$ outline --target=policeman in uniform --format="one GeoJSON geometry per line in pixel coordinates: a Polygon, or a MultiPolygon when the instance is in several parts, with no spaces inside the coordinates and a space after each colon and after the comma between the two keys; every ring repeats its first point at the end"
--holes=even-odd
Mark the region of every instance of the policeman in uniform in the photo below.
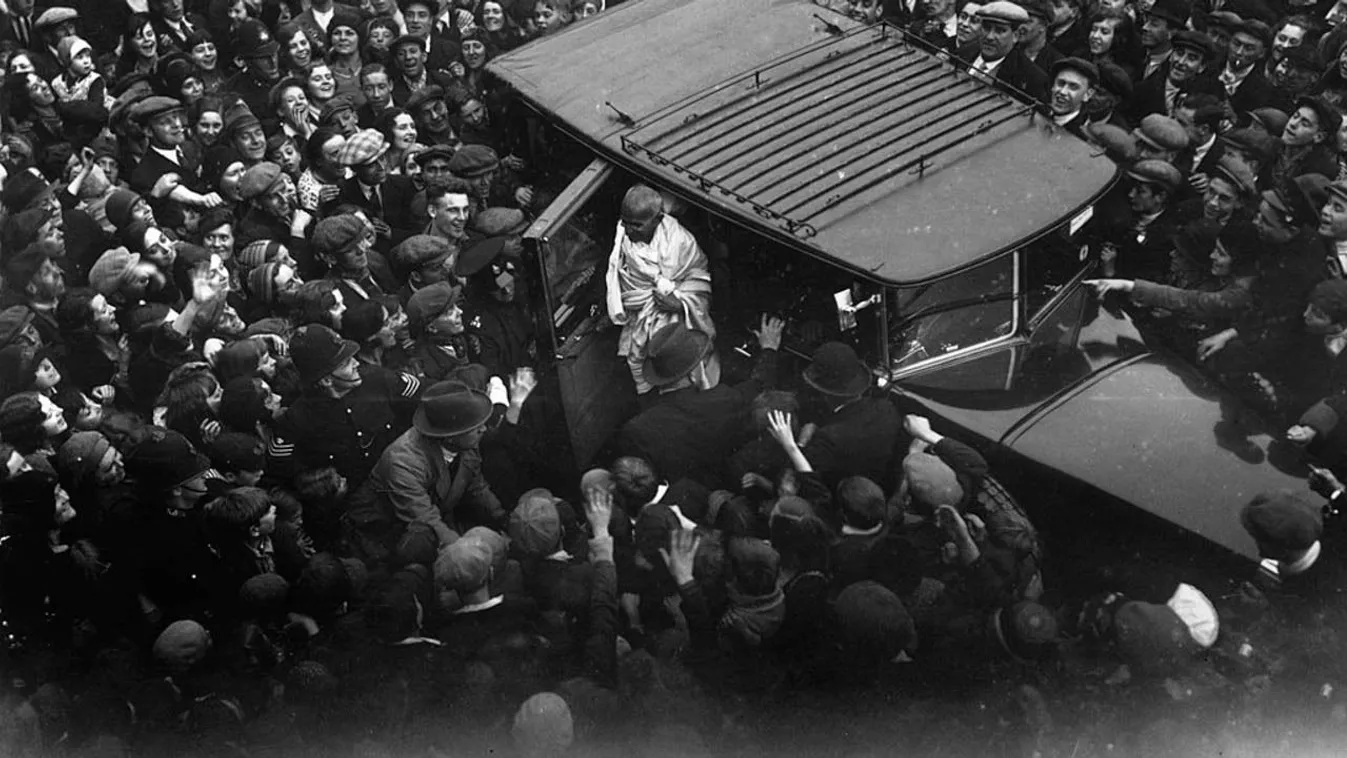
{"type": "Polygon", "coordinates": [[[358,347],[355,342],[343,339],[327,326],[309,325],[299,329],[291,340],[291,356],[305,390],[284,417],[282,436],[294,443],[301,465],[310,468],[333,467],[347,478],[352,490],[364,481],[386,447],[408,427],[419,399],[420,383],[416,378],[377,367],[361,366],[355,357],[358,347]]]}

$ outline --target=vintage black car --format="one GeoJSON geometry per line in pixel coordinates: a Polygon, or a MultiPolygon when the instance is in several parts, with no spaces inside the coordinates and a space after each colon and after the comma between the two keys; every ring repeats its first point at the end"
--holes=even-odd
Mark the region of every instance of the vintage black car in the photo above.
{"type": "Polygon", "coordinates": [[[622,191],[641,180],[673,196],[686,225],[701,231],[716,271],[715,319],[727,336],[765,310],[790,315],[789,347],[804,356],[823,339],[849,339],[900,405],[929,414],[943,430],[983,447],[998,473],[1031,508],[1047,486],[1062,503],[1092,510],[1121,504],[1153,529],[1158,542],[1179,531],[1235,561],[1257,557],[1235,514],[1260,490],[1305,487],[1301,465],[1268,457],[1274,438],[1223,388],[1171,354],[1151,348],[1126,313],[1104,307],[1082,283],[1096,263],[1081,239],[1099,200],[1118,182],[1120,171],[1099,149],[1057,128],[1016,94],[988,85],[887,24],[861,25],[806,0],[642,0],[625,4],[493,60],[490,70],[568,142],[560,151],[593,155],[528,232],[543,288],[534,298],[550,346],[574,456],[583,466],[631,409],[612,399],[630,393],[627,371],[599,304],[622,191]]]}

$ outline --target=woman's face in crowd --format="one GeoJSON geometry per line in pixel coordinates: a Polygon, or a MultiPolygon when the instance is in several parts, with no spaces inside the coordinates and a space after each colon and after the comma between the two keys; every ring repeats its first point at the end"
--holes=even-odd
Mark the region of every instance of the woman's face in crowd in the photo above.
{"type": "Polygon", "coordinates": [[[312,63],[312,47],[306,34],[302,31],[296,31],[288,43],[287,48],[288,53],[294,67],[299,68],[306,67],[312,63]]]}
{"type": "Polygon", "coordinates": [[[59,384],[62,378],[60,373],[53,364],[50,359],[44,358],[38,366],[34,374],[34,380],[33,389],[40,391],[44,391],[52,388],[59,384]]]}
{"type": "Polygon", "coordinates": [[[226,260],[232,258],[235,239],[233,233],[231,224],[223,224],[207,232],[203,238],[203,246],[210,252],[226,260]]]}
{"type": "Polygon", "coordinates": [[[74,519],[77,514],[75,509],[72,504],[71,499],[67,491],[60,484],[56,484],[54,493],[55,495],[55,512],[54,517],[55,523],[59,526],[67,524],[74,519]]]}
{"type": "Polygon", "coordinates": [[[34,73],[28,75],[27,90],[30,99],[35,106],[44,107],[52,105],[55,101],[55,96],[50,85],[38,75],[34,73]]]}
{"type": "Polygon", "coordinates": [[[301,166],[301,157],[295,143],[288,139],[280,145],[273,153],[270,158],[281,167],[283,172],[293,176],[298,176],[301,166]]]}
{"type": "Polygon", "coordinates": [[[31,74],[35,72],[35,68],[29,56],[25,53],[19,53],[14,55],[10,58],[7,71],[9,75],[31,74]]]}
{"type": "Polygon", "coordinates": [[[313,67],[307,78],[307,89],[311,99],[322,104],[333,98],[336,91],[336,82],[330,68],[325,63],[313,67]]]}
{"type": "Polygon", "coordinates": [[[265,394],[263,402],[264,407],[270,414],[273,419],[280,415],[282,408],[282,398],[276,393],[275,393],[267,382],[263,381],[260,385],[260,388],[265,394]]]}
{"type": "Polygon", "coordinates": [[[229,165],[222,175],[219,188],[222,194],[234,201],[240,200],[239,185],[246,169],[245,164],[240,160],[229,165]]]}
{"type": "Polygon", "coordinates": [[[279,265],[273,279],[273,285],[278,296],[283,295],[290,295],[297,291],[303,282],[297,275],[295,270],[291,265],[285,264],[279,265]]]}
{"type": "Polygon", "coordinates": [[[143,198],[139,198],[133,203],[130,214],[133,221],[140,221],[151,225],[156,222],[153,209],[143,198]]]}
{"type": "Polygon", "coordinates": [[[210,71],[214,70],[218,62],[218,51],[214,43],[207,41],[194,46],[191,51],[191,56],[195,64],[203,70],[210,71]]]}
{"type": "Polygon", "coordinates": [[[463,41],[461,48],[464,65],[471,70],[480,69],[486,62],[487,53],[485,44],[479,40],[473,39],[463,41]]]}
{"type": "Polygon", "coordinates": [[[143,238],[145,257],[159,265],[161,269],[166,271],[170,270],[176,258],[177,251],[172,240],[158,228],[152,226],[147,229],[143,238]]]}
{"type": "Polygon", "coordinates": [[[323,145],[322,150],[323,161],[326,166],[336,169],[340,167],[338,157],[345,144],[346,140],[344,136],[340,135],[336,135],[323,145]]]}
{"type": "Polygon", "coordinates": [[[481,7],[481,15],[484,27],[488,31],[494,32],[502,30],[505,26],[505,12],[503,6],[499,3],[488,0],[481,7]]]}
{"type": "Polygon", "coordinates": [[[223,123],[221,114],[215,111],[203,111],[197,121],[195,131],[198,142],[204,147],[214,145],[223,129],[223,123]]]}
{"type": "Polygon", "coordinates": [[[103,295],[99,294],[90,300],[90,315],[95,333],[103,335],[114,335],[120,330],[116,319],[116,310],[103,295]]]}
{"type": "Polygon", "coordinates": [[[157,40],[153,28],[150,24],[144,24],[133,36],[131,42],[137,54],[141,57],[147,59],[156,57],[157,51],[157,40]]]}
{"type": "Polygon", "coordinates": [[[44,395],[38,397],[43,417],[41,427],[48,437],[55,437],[67,431],[68,425],[61,408],[44,395]]]}
{"type": "Polygon", "coordinates": [[[179,90],[183,100],[186,104],[190,104],[201,98],[205,93],[203,82],[198,78],[194,76],[186,79],[179,90]]]}
{"type": "Polygon", "coordinates": [[[252,125],[239,132],[235,140],[235,146],[248,162],[259,162],[264,158],[266,147],[266,138],[261,125],[252,125]]]}
{"type": "Polygon", "coordinates": [[[395,119],[393,126],[393,146],[400,150],[406,150],[416,142],[418,134],[414,121],[410,114],[400,114],[395,119]]]}
{"type": "Polygon", "coordinates": [[[1101,20],[1092,25],[1088,38],[1090,52],[1094,55],[1101,55],[1109,51],[1113,45],[1117,22],[1113,20],[1101,20]]]}
{"type": "Polygon", "coordinates": [[[333,52],[338,55],[350,55],[357,52],[359,43],[359,36],[355,30],[347,26],[339,26],[332,30],[331,41],[333,52]]]}
{"type": "Polygon", "coordinates": [[[292,86],[286,88],[282,93],[280,101],[281,111],[277,115],[285,119],[289,114],[298,112],[303,115],[309,106],[309,100],[306,92],[298,86],[292,86]]]}
{"type": "Polygon", "coordinates": [[[542,34],[549,34],[561,28],[565,24],[565,19],[552,4],[545,2],[537,2],[534,8],[534,20],[537,27],[542,34]]]}

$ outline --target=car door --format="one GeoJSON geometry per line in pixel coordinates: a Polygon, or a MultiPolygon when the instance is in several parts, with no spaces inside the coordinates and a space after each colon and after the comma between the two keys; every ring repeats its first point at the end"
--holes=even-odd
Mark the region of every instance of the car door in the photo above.
{"type": "Polygon", "coordinates": [[[607,318],[605,277],[616,231],[622,193],[628,185],[610,163],[596,158],[557,196],[525,233],[525,242],[534,252],[535,277],[543,284],[541,298],[535,298],[534,307],[558,383],[566,430],[576,465],[582,469],[593,463],[622,423],[636,411],[635,387],[625,360],[617,354],[620,331],[607,318]]]}

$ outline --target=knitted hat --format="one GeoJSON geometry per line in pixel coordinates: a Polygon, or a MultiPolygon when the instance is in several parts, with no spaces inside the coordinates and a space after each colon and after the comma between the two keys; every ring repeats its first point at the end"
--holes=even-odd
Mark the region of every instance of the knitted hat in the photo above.
{"type": "Polygon", "coordinates": [[[90,271],[89,278],[90,286],[96,291],[105,296],[111,296],[117,293],[120,288],[123,279],[140,260],[140,256],[130,252],[124,248],[119,247],[108,251],[99,257],[90,271]]]}
{"type": "Polygon", "coordinates": [[[963,499],[964,493],[953,470],[938,457],[924,452],[910,453],[903,461],[903,472],[913,499],[933,509],[941,505],[957,506],[963,499]]]}
{"type": "Polygon", "coordinates": [[[1260,553],[1267,557],[1280,560],[1290,558],[1311,547],[1320,537],[1323,531],[1322,514],[1320,507],[1310,501],[1307,495],[1296,491],[1282,490],[1258,495],[1241,509],[1240,518],[1246,532],[1257,542],[1260,553]]]}
{"type": "Polygon", "coordinates": [[[111,445],[107,438],[102,433],[95,431],[81,431],[73,434],[62,444],[57,457],[57,468],[77,484],[81,484],[87,480],[92,478],[111,445]]]}
{"type": "Polygon", "coordinates": [[[1118,653],[1124,661],[1147,674],[1171,674],[1189,659],[1198,647],[1183,620],[1169,606],[1133,601],[1119,607],[1113,619],[1113,626],[1118,653]]]}
{"type": "Polygon", "coordinates": [[[234,256],[243,274],[247,273],[259,266],[278,257],[284,246],[279,242],[268,239],[253,241],[234,256]]]}
{"type": "Polygon", "coordinates": [[[523,494],[510,517],[509,537],[524,555],[531,557],[542,557],[555,552],[560,545],[561,527],[559,515],[555,504],[558,500],[547,489],[537,488],[523,494]]]}
{"type": "Polygon", "coordinates": [[[493,561],[493,550],[487,542],[477,537],[466,536],[442,549],[434,565],[435,580],[438,587],[457,591],[461,594],[472,592],[484,586],[488,581],[493,561]]]}
{"type": "Polygon", "coordinates": [[[511,734],[515,745],[521,754],[526,756],[543,755],[557,755],[568,749],[574,741],[574,723],[570,708],[562,697],[554,693],[544,692],[532,696],[521,705],[514,718],[511,734]]]}
{"type": "Polygon", "coordinates": [[[879,583],[867,580],[849,585],[841,591],[833,603],[832,609],[838,625],[842,643],[853,652],[886,661],[891,659],[916,642],[916,632],[913,620],[897,596],[879,583]]]}
{"type": "Polygon", "coordinates": [[[268,262],[253,268],[247,275],[247,283],[249,292],[261,303],[269,305],[274,303],[276,295],[275,286],[275,278],[282,264],[275,262],[268,262]]]}
{"type": "Polygon", "coordinates": [[[170,625],[159,635],[153,646],[153,655],[159,662],[178,670],[189,668],[204,658],[211,647],[211,637],[204,627],[192,620],[180,620],[170,625]]]}
{"type": "Polygon", "coordinates": [[[239,589],[239,600],[244,612],[257,617],[273,616],[284,610],[289,592],[289,582],[277,573],[266,573],[250,577],[239,589]]]}

